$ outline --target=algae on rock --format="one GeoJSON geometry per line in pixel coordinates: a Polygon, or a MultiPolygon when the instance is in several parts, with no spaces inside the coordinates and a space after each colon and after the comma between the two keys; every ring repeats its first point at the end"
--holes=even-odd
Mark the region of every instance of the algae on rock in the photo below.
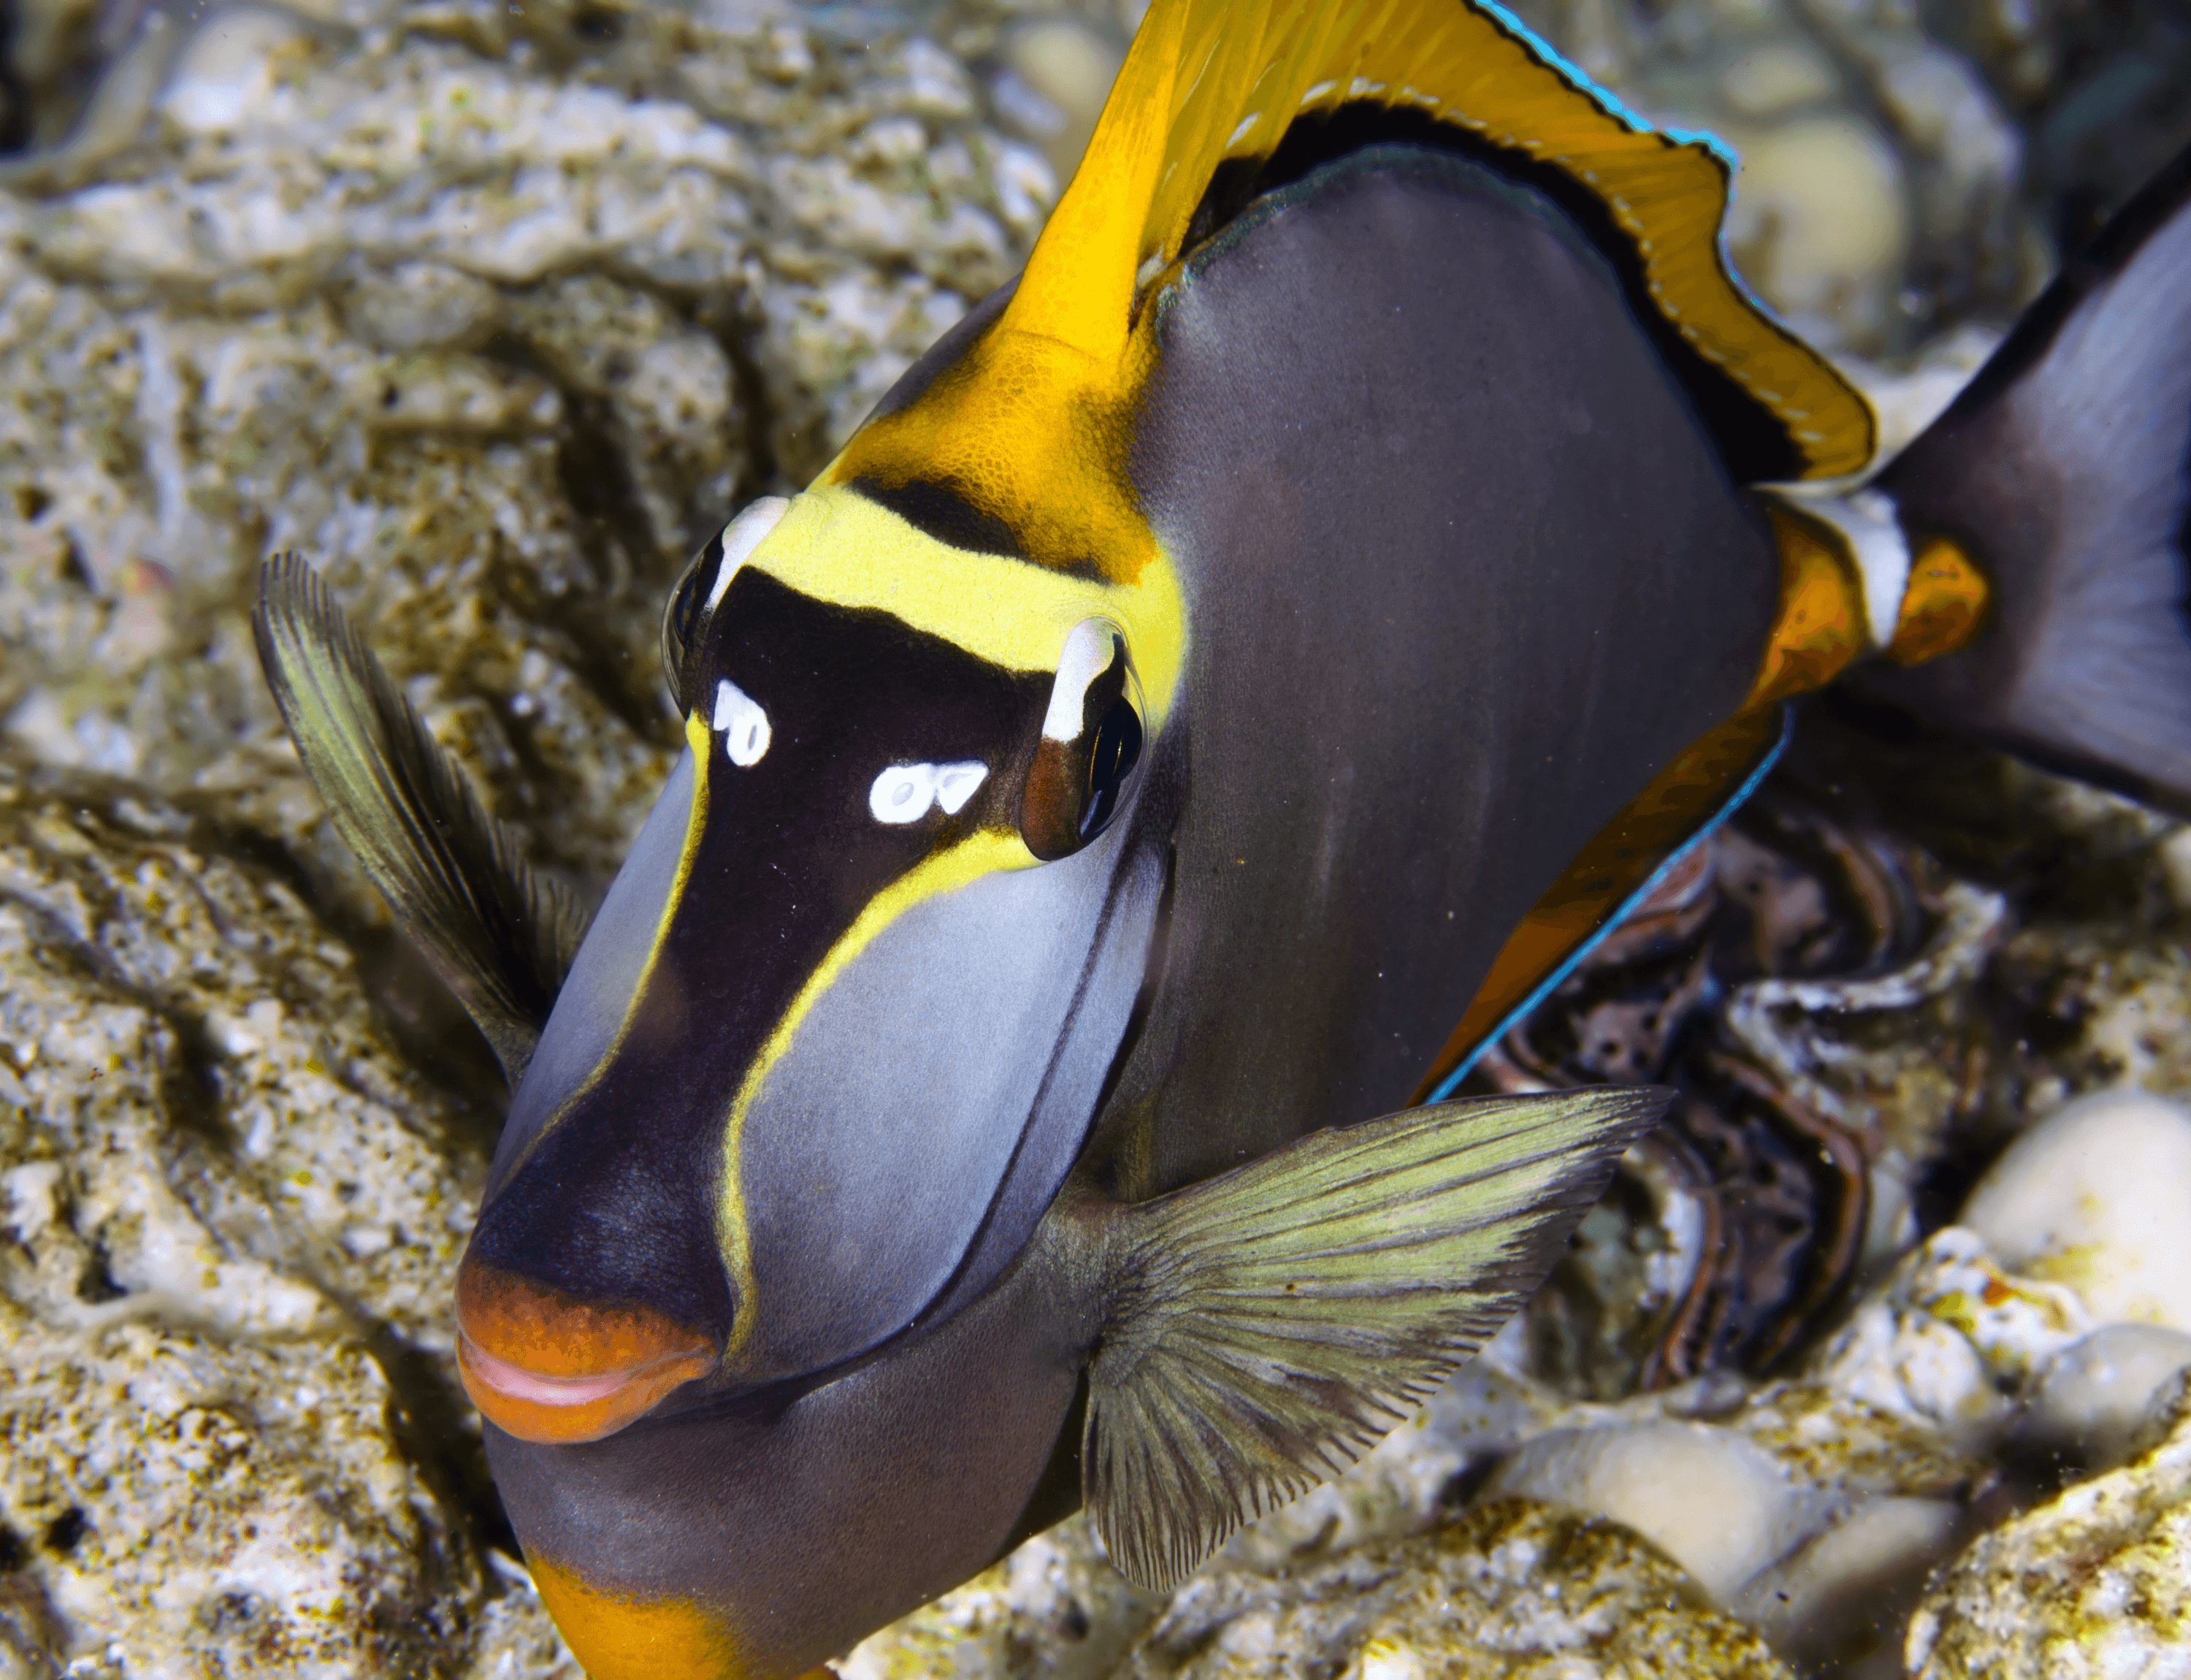
{"type": "Polygon", "coordinates": [[[2191,1672],[2191,1405],[2178,1403],[2165,1438],[2135,1461],[2079,1484],[1978,1539],[1932,1586],[1913,1618],[1905,1654],[1915,1680],[1955,1680],[1981,1673],[1995,1680],[2093,1680],[2132,1675],[2156,1680],[2191,1672]]]}
{"type": "Polygon", "coordinates": [[[119,1675],[459,1673],[489,1649],[555,1649],[537,1603],[487,1566],[476,1427],[455,1385],[445,1305],[484,1169],[489,1119],[419,1073],[367,994],[356,954],[298,896],[295,876],[212,808],[192,814],[95,783],[59,786],[0,772],[0,1551],[24,1614],[0,1621],[26,1671],[119,1675]]]}

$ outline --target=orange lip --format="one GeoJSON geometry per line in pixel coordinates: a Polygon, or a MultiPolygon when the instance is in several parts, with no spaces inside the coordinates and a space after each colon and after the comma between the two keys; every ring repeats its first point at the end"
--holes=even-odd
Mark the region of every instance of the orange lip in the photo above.
{"type": "Polygon", "coordinates": [[[563,1445],[595,1440],[617,1432],[647,1412],[672,1390],[712,1369],[717,1353],[710,1341],[646,1307],[609,1307],[587,1303],[468,1258],[460,1270],[458,1290],[458,1364],[466,1392],[487,1418],[518,1439],[563,1445]]]}

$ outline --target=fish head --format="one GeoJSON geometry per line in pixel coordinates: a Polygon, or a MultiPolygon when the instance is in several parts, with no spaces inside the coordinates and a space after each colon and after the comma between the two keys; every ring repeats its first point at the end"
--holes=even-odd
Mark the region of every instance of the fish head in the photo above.
{"type": "Polygon", "coordinates": [[[469,1393],[498,1429],[543,1445],[596,1441],[646,1417],[817,1376],[970,1301],[1023,1246],[1079,1150],[1147,978],[1168,846],[1144,787],[1177,665],[1177,624],[1160,596],[948,545],[852,489],[832,489],[752,508],[700,555],[673,600],[664,637],[687,745],[585,938],[515,1097],[458,1282],[459,1364],[469,1393]]]}

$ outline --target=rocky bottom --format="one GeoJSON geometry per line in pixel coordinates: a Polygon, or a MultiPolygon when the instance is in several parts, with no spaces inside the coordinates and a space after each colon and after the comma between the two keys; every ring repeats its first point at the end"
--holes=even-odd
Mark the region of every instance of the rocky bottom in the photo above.
{"type": "MultiPolygon", "coordinates": [[[[1767,987],[1787,1044],[1810,1045],[1809,1102],[1874,1118],[1838,1155],[1878,1209],[1835,1289],[1813,1291],[1777,1353],[1744,1364],[1740,1337],[1705,1343],[1685,1376],[1660,1357],[1677,1333],[1651,1294],[1767,1300],[1743,1265],[1681,1267],[1682,1199],[1608,1198],[1545,1297],[1352,1472],[1251,1529],[1169,1598],[1128,1586],[1075,1518],[843,1658],[843,1680],[919,1676],[2157,1676],[2191,1671],[2191,1266],[2177,1236],[2191,1184],[2191,1112],[2137,1083],[2172,1084],[2182,1055],[2177,829],[2124,804],[1998,765],[1986,857],[1907,840],[1927,911],[1855,979],[1712,981],[1691,1020],[1635,1074],[1684,1083],[1733,1054],[1724,1034],[1767,987]]],[[[497,1115],[490,1082],[387,935],[327,920],[281,856],[224,817],[220,799],[162,805],[111,783],[0,776],[0,1177],[5,1361],[0,1411],[0,1676],[576,1675],[538,1602],[483,1475],[475,1421],[454,1383],[445,1307],[497,1115]]],[[[1710,857],[1746,929],[1799,926],[1817,876],[1761,863],[1773,823],[1761,819],[1710,857]]],[[[1545,1062],[1562,1008],[1600,1020],[1641,958],[1632,940],[1585,971],[1504,1049],[1545,1062]]],[[[1748,935],[1682,948],[1716,975],[1757,962],[1748,935]]],[[[1800,1066],[1760,1056],[1753,1084],[1785,1110],[1800,1066]]],[[[1797,1197],[1788,1242],[1801,1255],[1836,1228],[1797,1197]]],[[[1824,725],[1830,761],[1908,766],[1824,725]]],[[[1737,1110],[1730,1135],[1782,1122],[1737,1110]]],[[[1767,801],[1795,797],[1798,765],[1767,801]]]]}

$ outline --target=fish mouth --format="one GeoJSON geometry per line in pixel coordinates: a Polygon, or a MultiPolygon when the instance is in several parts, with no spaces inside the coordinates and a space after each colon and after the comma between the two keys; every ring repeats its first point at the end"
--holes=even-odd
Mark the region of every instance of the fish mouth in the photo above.
{"type": "Polygon", "coordinates": [[[458,1370],[467,1395],[490,1421],[517,1439],[546,1444],[575,1444],[604,1438],[637,1420],[675,1387],[706,1373],[714,1362],[711,1357],[673,1354],[644,1366],[589,1376],[562,1377],[541,1375],[490,1355],[460,1331],[458,1340],[458,1370]]]}
{"type": "Polygon", "coordinates": [[[644,1307],[607,1307],[581,1301],[467,1256],[458,1276],[457,1355],[459,1376],[467,1394],[488,1421],[519,1440],[546,1444],[578,1444],[612,1435],[645,1415],[675,1388],[709,1372],[718,1362],[719,1351],[710,1340],[644,1307]]]}

